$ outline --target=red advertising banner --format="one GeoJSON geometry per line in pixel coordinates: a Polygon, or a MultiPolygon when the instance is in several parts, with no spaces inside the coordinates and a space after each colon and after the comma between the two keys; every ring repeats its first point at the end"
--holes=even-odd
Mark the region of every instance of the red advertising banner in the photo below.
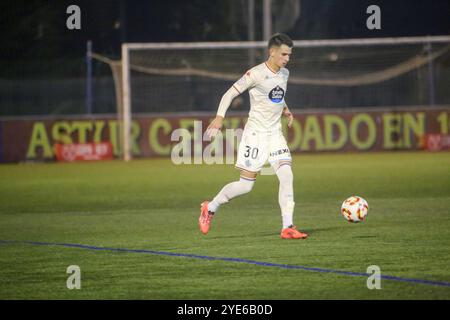
{"type": "Polygon", "coordinates": [[[55,144],[55,155],[57,161],[65,161],[69,162],[78,161],[109,160],[113,159],[112,145],[109,141],[105,143],[98,143],[76,144],[55,144]]]}
{"type": "Polygon", "coordinates": [[[450,148],[450,135],[436,134],[427,134],[425,135],[424,136],[424,141],[423,146],[425,150],[432,151],[436,151],[449,150],[450,148]]]}
{"type": "MultiPolygon", "coordinates": [[[[295,117],[292,127],[288,130],[286,119],[283,119],[283,130],[292,153],[380,151],[405,150],[426,150],[426,135],[449,135],[450,106],[432,108],[413,108],[389,110],[370,110],[364,109],[349,111],[330,110],[313,112],[293,111],[295,117]]],[[[85,144],[110,142],[113,156],[117,157],[121,155],[120,137],[121,125],[117,120],[116,115],[85,118],[78,116],[52,118],[48,117],[0,119],[0,162],[56,160],[56,156],[55,145],[85,144]]],[[[133,157],[170,157],[173,152],[178,152],[188,145],[193,151],[189,156],[201,155],[206,150],[216,147],[213,142],[205,139],[204,132],[214,117],[213,113],[207,115],[203,114],[178,115],[169,114],[155,115],[133,115],[131,131],[131,145],[133,157]]],[[[224,120],[223,134],[238,131],[244,127],[248,113],[229,113],[224,120]]],[[[230,147],[236,151],[237,143],[230,147]]]]}

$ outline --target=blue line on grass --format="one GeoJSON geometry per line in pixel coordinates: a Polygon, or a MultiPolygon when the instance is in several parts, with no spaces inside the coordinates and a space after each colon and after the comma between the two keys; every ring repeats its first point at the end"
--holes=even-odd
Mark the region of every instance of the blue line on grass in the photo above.
{"type": "MultiPolygon", "coordinates": [[[[309,271],[325,273],[330,273],[351,276],[369,277],[372,274],[346,271],[320,268],[309,267],[293,265],[273,263],[237,258],[219,257],[169,252],[140,249],[113,248],[105,247],[101,247],[79,244],[42,242],[28,241],[0,240],[0,243],[5,244],[25,244],[45,246],[57,246],[95,250],[111,251],[133,253],[141,253],[190,258],[220,261],[235,262],[244,263],[267,267],[277,267],[287,269],[299,269],[309,271]]],[[[439,286],[450,287],[450,283],[443,281],[437,281],[409,278],[404,278],[395,276],[381,275],[381,279],[391,280],[403,282],[415,283],[439,286]]]]}

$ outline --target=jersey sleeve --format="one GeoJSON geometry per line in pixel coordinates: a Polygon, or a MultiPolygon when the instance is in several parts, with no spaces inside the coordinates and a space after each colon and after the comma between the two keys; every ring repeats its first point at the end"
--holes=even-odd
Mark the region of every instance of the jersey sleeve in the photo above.
{"type": "Polygon", "coordinates": [[[287,82],[289,78],[289,74],[290,74],[288,69],[284,68],[283,67],[283,72],[287,82]]]}
{"type": "Polygon", "coordinates": [[[258,76],[256,71],[251,69],[251,70],[247,71],[242,77],[233,84],[233,86],[238,92],[240,94],[249,89],[250,89],[256,85],[258,80],[258,76]]]}

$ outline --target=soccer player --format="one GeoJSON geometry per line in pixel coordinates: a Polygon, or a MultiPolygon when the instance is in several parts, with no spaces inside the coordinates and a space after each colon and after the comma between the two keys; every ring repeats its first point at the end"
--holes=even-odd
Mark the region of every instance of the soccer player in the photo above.
{"type": "Polygon", "coordinates": [[[223,95],[215,118],[207,128],[207,136],[214,137],[222,127],[222,123],[226,113],[233,99],[248,89],[250,97],[250,110],[248,120],[245,126],[238,151],[237,161],[235,167],[240,170],[240,180],[226,184],[211,201],[204,201],[201,205],[201,213],[199,219],[199,226],[202,233],[207,235],[213,218],[219,207],[236,197],[250,192],[255,182],[257,175],[267,160],[273,168],[279,180],[279,203],[281,210],[282,222],[281,239],[305,239],[308,235],[296,229],[293,223],[294,200],[293,185],[293,175],[291,167],[292,158],[281,128],[281,115],[288,117],[288,128],[292,125],[293,117],[284,100],[287,87],[289,72],[285,67],[289,60],[292,52],[293,42],[287,35],[278,33],[272,36],[268,43],[268,49],[269,57],[266,61],[250,69],[223,95]]]}

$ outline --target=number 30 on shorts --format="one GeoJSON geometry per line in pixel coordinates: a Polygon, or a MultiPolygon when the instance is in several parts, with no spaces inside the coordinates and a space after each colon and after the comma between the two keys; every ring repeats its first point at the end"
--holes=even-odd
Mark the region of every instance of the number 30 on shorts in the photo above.
{"type": "Polygon", "coordinates": [[[251,148],[251,147],[246,145],[246,150],[244,156],[244,157],[248,158],[250,155],[252,159],[256,159],[258,155],[259,149],[257,148],[251,148]]]}

